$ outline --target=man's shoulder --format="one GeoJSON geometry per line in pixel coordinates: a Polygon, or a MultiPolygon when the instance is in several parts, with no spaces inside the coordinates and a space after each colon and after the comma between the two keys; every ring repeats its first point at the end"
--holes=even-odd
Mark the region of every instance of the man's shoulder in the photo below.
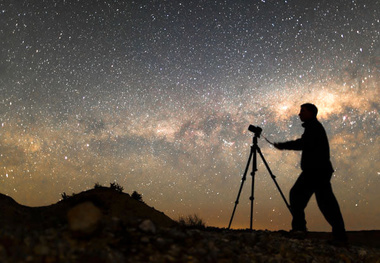
{"type": "Polygon", "coordinates": [[[305,127],[321,128],[325,129],[324,128],[321,122],[317,119],[312,119],[314,120],[311,120],[307,123],[305,123],[305,127]]]}
{"type": "Polygon", "coordinates": [[[305,133],[307,129],[307,133],[318,134],[323,133],[325,134],[326,132],[324,126],[322,124],[318,119],[314,119],[314,120],[307,122],[309,123],[304,123],[305,133]]]}

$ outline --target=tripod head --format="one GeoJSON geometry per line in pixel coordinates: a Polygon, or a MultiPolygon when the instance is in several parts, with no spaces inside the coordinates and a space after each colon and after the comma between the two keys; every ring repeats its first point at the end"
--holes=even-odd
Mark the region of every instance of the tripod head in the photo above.
{"type": "Polygon", "coordinates": [[[254,133],[254,134],[257,138],[261,138],[260,137],[262,131],[262,128],[258,127],[259,126],[249,125],[248,130],[254,133]]]}

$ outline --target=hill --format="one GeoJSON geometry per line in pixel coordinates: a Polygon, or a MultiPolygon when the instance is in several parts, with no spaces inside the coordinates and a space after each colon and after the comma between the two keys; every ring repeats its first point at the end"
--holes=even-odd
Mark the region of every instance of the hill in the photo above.
{"type": "Polygon", "coordinates": [[[0,209],[1,213],[0,222],[1,225],[22,225],[37,228],[46,228],[59,226],[67,223],[67,213],[76,206],[83,203],[90,202],[102,212],[102,220],[110,220],[113,218],[117,218],[125,224],[135,224],[144,219],[149,219],[158,226],[165,227],[169,227],[173,226],[177,223],[162,213],[147,205],[144,202],[133,199],[130,195],[107,187],[96,187],[96,188],[76,194],[49,206],[37,207],[31,207],[20,205],[10,197],[0,194],[0,209]]]}

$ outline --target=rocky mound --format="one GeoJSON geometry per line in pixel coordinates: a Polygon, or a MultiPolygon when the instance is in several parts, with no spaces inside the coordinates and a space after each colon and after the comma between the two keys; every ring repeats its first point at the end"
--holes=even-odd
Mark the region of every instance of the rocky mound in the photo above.
{"type": "Polygon", "coordinates": [[[162,227],[169,227],[174,226],[176,222],[160,212],[140,201],[134,199],[128,194],[117,191],[111,188],[103,187],[97,187],[97,188],[82,192],[67,198],[55,204],[41,207],[31,207],[20,205],[10,197],[0,194],[0,209],[1,213],[0,220],[0,225],[16,226],[21,225],[36,228],[45,228],[54,227],[67,224],[69,219],[75,216],[75,206],[82,206],[83,213],[94,213],[94,209],[99,211],[99,220],[108,221],[117,218],[127,225],[136,224],[145,219],[149,219],[156,225],[162,227]],[[82,205],[89,202],[90,206],[82,205]]]}

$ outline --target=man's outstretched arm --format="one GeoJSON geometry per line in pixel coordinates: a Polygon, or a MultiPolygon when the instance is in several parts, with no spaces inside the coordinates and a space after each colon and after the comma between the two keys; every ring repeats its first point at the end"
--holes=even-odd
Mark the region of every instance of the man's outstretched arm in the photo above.
{"type": "Polygon", "coordinates": [[[275,148],[282,150],[302,150],[303,148],[303,142],[302,138],[299,139],[291,141],[283,142],[276,142],[273,144],[275,148]]]}

